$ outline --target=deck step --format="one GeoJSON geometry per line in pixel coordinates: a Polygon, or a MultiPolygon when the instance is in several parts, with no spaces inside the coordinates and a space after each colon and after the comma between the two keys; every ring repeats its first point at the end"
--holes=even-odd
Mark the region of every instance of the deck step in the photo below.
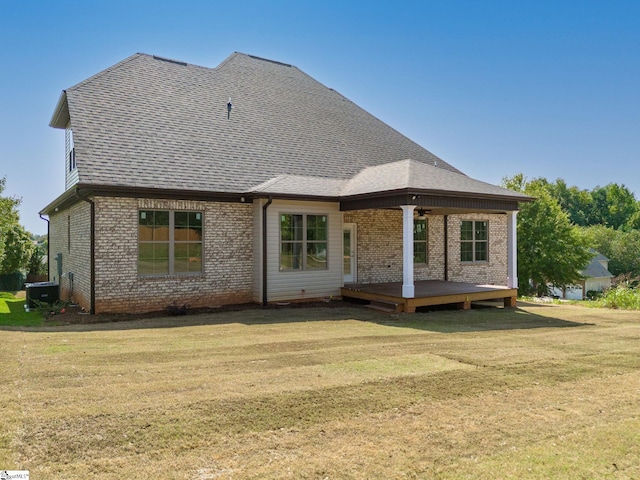
{"type": "Polygon", "coordinates": [[[366,307],[375,310],[387,313],[397,313],[402,311],[402,304],[391,302],[384,301],[380,300],[375,300],[370,302],[370,304],[364,306],[366,307]]]}

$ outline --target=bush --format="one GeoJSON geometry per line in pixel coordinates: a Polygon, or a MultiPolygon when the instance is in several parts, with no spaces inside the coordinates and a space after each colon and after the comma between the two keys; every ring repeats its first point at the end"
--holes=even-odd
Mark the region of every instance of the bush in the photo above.
{"type": "Polygon", "coordinates": [[[606,308],[634,310],[640,310],[640,292],[638,289],[631,287],[628,284],[622,283],[615,287],[607,290],[597,302],[598,305],[606,308]]]}
{"type": "Polygon", "coordinates": [[[184,304],[181,306],[174,302],[166,307],[166,309],[169,315],[173,316],[177,316],[186,315],[188,310],[188,305],[184,304]]]}
{"type": "Polygon", "coordinates": [[[33,302],[36,307],[36,310],[46,319],[50,318],[51,316],[60,314],[65,312],[65,310],[69,305],[70,302],[62,300],[50,303],[37,300],[33,298],[33,302]]]}
{"type": "Polygon", "coordinates": [[[594,290],[590,290],[586,292],[586,298],[589,300],[594,300],[601,297],[602,296],[602,292],[599,292],[594,290]]]}
{"type": "Polygon", "coordinates": [[[19,291],[23,289],[26,278],[23,272],[19,271],[9,274],[0,274],[0,290],[7,291],[19,291]]]}
{"type": "Polygon", "coordinates": [[[36,275],[43,275],[47,274],[47,263],[45,262],[46,252],[43,247],[39,245],[33,250],[31,255],[27,266],[29,274],[36,275]]]}

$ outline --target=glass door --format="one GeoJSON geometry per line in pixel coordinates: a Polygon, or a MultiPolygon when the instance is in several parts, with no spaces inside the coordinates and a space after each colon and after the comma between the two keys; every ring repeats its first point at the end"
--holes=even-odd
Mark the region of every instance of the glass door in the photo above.
{"type": "Polygon", "coordinates": [[[343,279],[344,283],[355,283],[357,278],[356,271],[357,262],[356,261],[356,224],[344,224],[343,237],[343,279]]]}

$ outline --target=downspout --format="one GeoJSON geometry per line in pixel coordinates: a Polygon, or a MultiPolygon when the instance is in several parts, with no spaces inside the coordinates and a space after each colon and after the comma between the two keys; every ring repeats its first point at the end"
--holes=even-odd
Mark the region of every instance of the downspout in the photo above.
{"type": "Polygon", "coordinates": [[[78,198],[90,204],[90,309],[89,314],[94,315],[95,313],[95,205],[94,201],[86,197],[81,196],[78,189],[76,189],[76,194],[78,198]]]}
{"type": "Polygon", "coordinates": [[[49,282],[50,276],[50,224],[50,220],[46,218],[44,218],[42,214],[39,214],[39,217],[43,220],[47,222],[47,279],[49,282]]]}
{"type": "Polygon", "coordinates": [[[448,215],[444,215],[444,281],[448,281],[448,215]]]}
{"type": "Polygon", "coordinates": [[[268,306],[267,289],[267,219],[267,208],[271,205],[272,201],[272,197],[270,195],[267,202],[263,205],[262,210],[262,294],[263,292],[262,299],[263,306],[268,306]]]}

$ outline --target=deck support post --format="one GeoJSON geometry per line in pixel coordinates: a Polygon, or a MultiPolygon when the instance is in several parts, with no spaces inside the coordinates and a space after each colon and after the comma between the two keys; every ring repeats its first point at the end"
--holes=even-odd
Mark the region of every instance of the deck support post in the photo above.
{"type": "Polygon", "coordinates": [[[414,266],[413,262],[414,250],[413,237],[414,225],[413,218],[415,205],[403,205],[401,206],[403,213],[403,275],[402,296],[405,298],[414,298],[415,294],[414,277],[414,266]]]}
{"type": "Polygon", "coordinates": [[[517,307],[517,299],[516,295],[511,297],[505,297],[503,300],[503,304],[505,308],[508,308],[517,307]]]}
{"type": "Polygon", "coordinates": [[[511,211],[507,213],[507,246],[508,256],[507,269],[508,267],[507,276],[507,286],[510,288],[518,288],[517,267],[517,211],[511,211]]]}

